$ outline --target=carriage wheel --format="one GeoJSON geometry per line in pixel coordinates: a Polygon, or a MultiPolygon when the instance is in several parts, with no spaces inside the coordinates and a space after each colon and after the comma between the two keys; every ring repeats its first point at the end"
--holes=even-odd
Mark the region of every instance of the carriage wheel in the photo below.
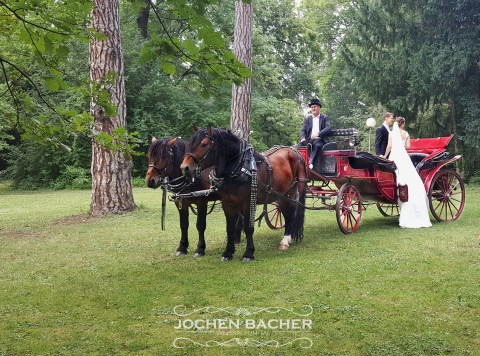
{"type": "Polygon", "coordinates": [[[361,218],[362,210],[361,197],[359,191],[351,184],[346,183],[339,188],[336,206],[336,215],[338,224],[341,230],[345,234],[349,234],[353,232],[358,228],[361,218]]]}
{"type": "Polygon", "coordinates": [[[457,172],[449,169],[445,169],[437,172],[434,176],[431,183],[428,194],[430,209],[436,220],[440,222],[445,221],[455,221],[460,215],[462,213],[465,201],[465,190],[463,180],[457,172]]]}
{"type": "Polygon", "coordinates": [[[285,222],[278,203],[277,202],[273,202],[273,203],[267,205],[267,210],[265,215],[265,219],[267,226],[271,229],[280,229],[284,227],[285,226],[285,222]]]}
{"type": "Polygon", "coordinates": [[[377,202],[376,205],[381,214],[386,217],[398,217],[400,214],[400,212],[398,204],[385,203],[381,203],[377,202]]]}

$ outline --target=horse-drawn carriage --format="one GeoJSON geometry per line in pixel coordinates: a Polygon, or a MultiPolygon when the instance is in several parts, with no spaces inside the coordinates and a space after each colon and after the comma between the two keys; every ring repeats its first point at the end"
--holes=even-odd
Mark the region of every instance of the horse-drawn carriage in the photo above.
{"type": "MultiPolygon", "coordinates": [[[[307,190],[306,208],[316,210],[328,209],[336,211],[336,216],[339,227],[344,234],[353,233],[359,226],[363,212],[368,205],[375,204],[383,216],[399,216],[398,200],[399,196],[395,171],[396,167],[393,162],[364,151],[358,151],[359,137],[358,131],[353,129],[332,130],[331,136],[335,136],[341,142],[346,142],[346,148],[340,149],[338,142],[327,143],[314,163],[314,168],[308,171],[309,184],[307,190]]],[[[465,192],[463,180],[455,170],[445,168],[462,156],[451,157],[446,149],[453,135],[447,137],[412,139],[407,151],[423,182],[428,197],[431,214],[438,221],[449,221],[456,220],[462,212],[465,200],[465,192]]],[[[269,224],[276,228],[282,226],[282,215],[273,208],[266,217],[269,224]]],[[[307,162],[309,158],[309,146],[298,147],[307,162]]]]}
{"type": "MultiPolygon", "coordinates": [[[[239,231],[236,226],[238,215],[244,218],[243,228],[246,236],[247,243],[243,261],[252,261],[254,252],[253,237],[256,204],[264,204],[260,218],[264,217],[269,227],[286,229],[279,248],[287,249],[290,241],[303,239],[304,210],[335,210],[338,224],[343,233],[348,234],[358,229],[364,209],[374,204],[385,217],[399,215],[398,202],[399,195],[395,173],[396,167],[393,162],[357,149],[360,139],[356,129],[332,130],[332,135],[340,139],[325,145],[314,163],[313,170],[307,167],[309,147],[274,147],[263,154],[257,153],[249,143],[227,130],[209,128],[196,131],[185,150],[185,143],[178,147],[179,139],[165,140],[163,144],[153,143],[149,151],[149,168],[146,179],[149,187],[171,186],[171,182],[180,180],[176,203],[179,210],[182,229],[182,238],[176,255],[186,253],[188,245],[188,211],[184,205],[197,204],[202,210],[201,218],[197,223],[199,238],[196,254],[203,255],[205,250],[204,233],[208,201],[220,199],[227,223],[227,247],[222,256],[223,261],[232,259],[239,231]],[[183,183],[206,174],[210,169],[209,180],[200,181],[204,188],[197,190],[183,183]]],[[[446,148],[453,136],[446,137],[419,139],[412,139],[408,152],[424,184],[432,214],[438,222],[456,220],[462,212],[465,200],[465,192],[463,180],[457,172],[446,167],[460,158],[460,156],[451,157],[446,148]]]]}

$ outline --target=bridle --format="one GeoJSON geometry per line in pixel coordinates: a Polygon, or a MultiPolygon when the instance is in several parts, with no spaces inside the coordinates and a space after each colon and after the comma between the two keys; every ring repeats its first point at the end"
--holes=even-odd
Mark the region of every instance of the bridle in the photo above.
{"type": "Polygon", "coordinates": [[[178,192],[193,182],[193,180],[188,180],[185,176],[181,175],[176,178],[170,179],[167,172],[168,168],[173,166],[173,159],[174,155],[172,150],[170,147],[167,151],[168,157],[165,157],[165,160],[170,159],[163,169],[159,169],[155,164],[149,164],[148,167],[155,171],[159,174],[159,178],[160,183],[159,184],[165,191],[178,192]]]}
{"type": "Polygon", "coordinates": [[[186,153],[185,156],[189,156],[194,161],[197,166],[198,167],[207,157],[212,149],[214,145],[214,138],[211,136],[207,134],[205,134],[203,138],[207,138],[211,140],[211,145],[205,154],[199,159],[195,158],[191,152],[186,153]]]}
{"type": "Polygon", "coordinates": [[[167,168],[166,166],[163,170],[161,170],[158,168],[153,164],[149,164],[148,167],[148,168],[152,168],[155,171],[162,177],[165,175],[167,168]]]}
{"type": "Polygon", "coordinates": [[[165,165],[165,168],[161,169],[160,169],[154,164],[149,164],[148,167],[151,168],[158,173],[161,179],[164,179],[166,176],[168,167],[173,165],[173,152],[171,148],[170,147],[167,151],[167,156],[169,157],[165,157],[169,160],[169,163],[165,165]]]}

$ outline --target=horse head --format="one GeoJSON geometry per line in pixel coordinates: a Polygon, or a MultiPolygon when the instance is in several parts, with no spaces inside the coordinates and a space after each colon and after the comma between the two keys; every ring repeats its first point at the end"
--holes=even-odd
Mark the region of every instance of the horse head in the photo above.
{"type": "Polygon", "coordinates": [[[159,187],[163,178],[172,176],[175,172],[175,145],[181,141],[176,139],[178,138],[157,140],[155,137],[152,137],[152,143],[149,148],[147,155],[149,166],[146,175],[146,183],[149,188],[155,188],[159,187]]]}
{"type": "Polygon", "coordinates": [[[180,169],[185,176],[190,177],[200,174],[201,171],[214,165],[214,154],[210,151],[213,151],[215,139],[214,138],[215,132],[210,126],[206,129],[196,129],[196,131],[189,143],[181,165],[180,164],[180,169]]]}

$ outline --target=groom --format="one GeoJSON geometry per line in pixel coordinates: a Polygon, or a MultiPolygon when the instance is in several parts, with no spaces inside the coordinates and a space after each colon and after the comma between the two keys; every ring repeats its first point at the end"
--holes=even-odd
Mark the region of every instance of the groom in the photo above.
{"type": "Polygon", "coordinates": [[[377,128],[376,133],[376,142],[375,140],[376,155],[384,158],[386,150],[388,144],[388,140],[390,131],[390,127],[394,121],[393,113],[387,112],[383,115],[384,119],[383,124],[377,128]]]}

